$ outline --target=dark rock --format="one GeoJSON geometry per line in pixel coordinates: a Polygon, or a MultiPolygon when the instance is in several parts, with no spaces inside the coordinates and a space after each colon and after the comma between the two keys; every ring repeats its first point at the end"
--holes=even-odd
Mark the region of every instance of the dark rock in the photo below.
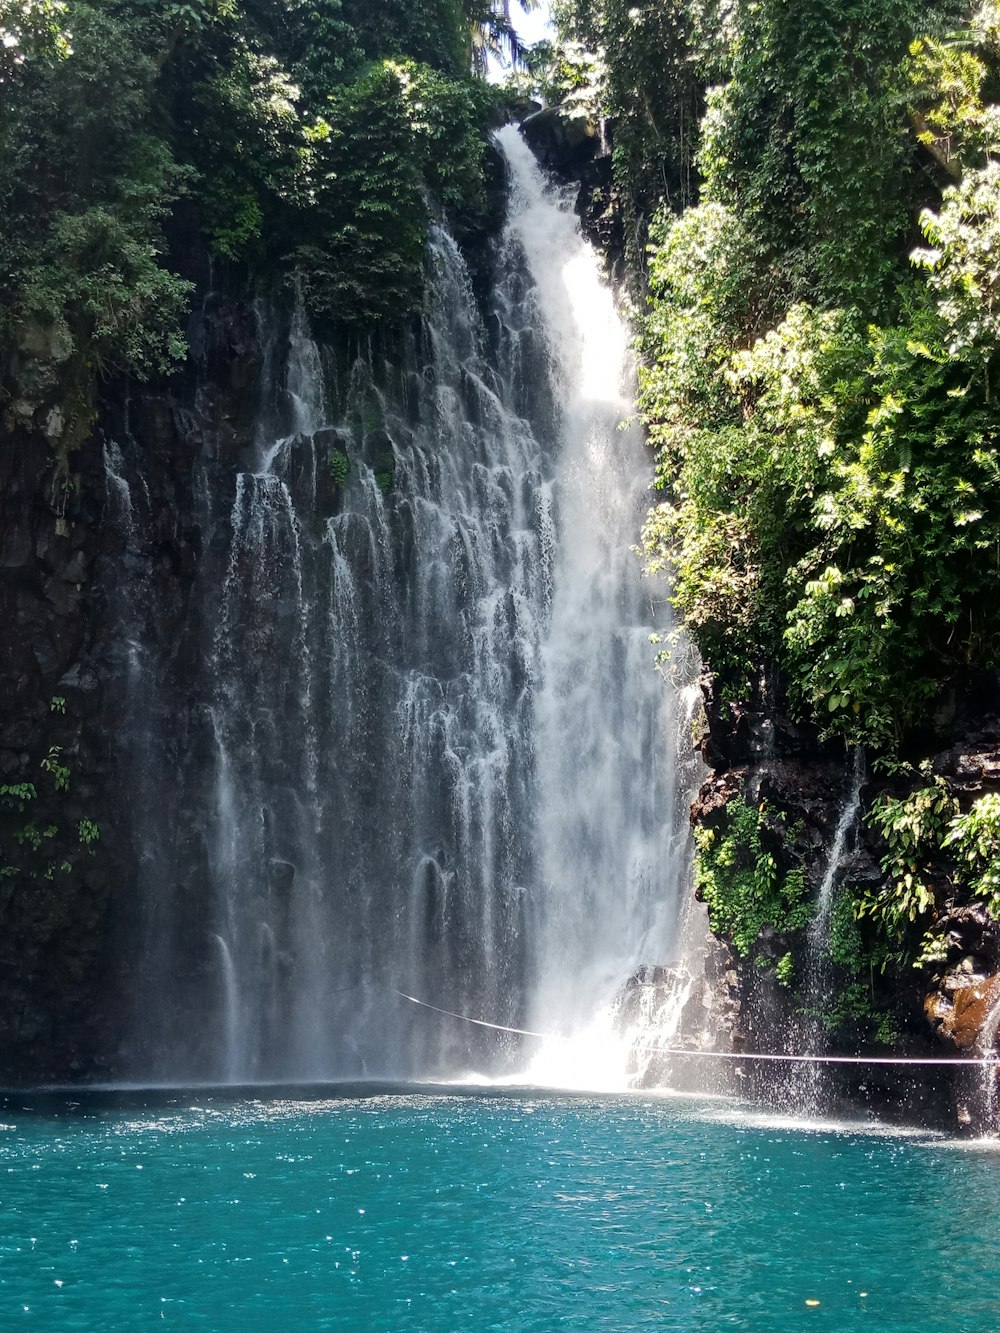
{"type": "Polygon", "coordinates": [[[71,556],[59,569],[57,576],[65,582],[76,584],[83,582],[87,578],[88,558],[84,551],[78,549],[71,556]]]}
{"type": "Polygon", "coordinates": [[[978,977],[970,970],[961,979],[953,975],[942,982],[939,989],[930,992],[925,1001],[925,1013],[938,1036],[962,1050],[994,1050],[997,1038],[997,1021],[1000,1017],[1000,976],[978,977]]]}
{"type": "Polygon", "coordinates": [[[7,568],[21,568],[30,564],[33,557],[33,542],[30,530],[23,525],[12,528],[5,532],[0,547],[0,566],[7,568]]]}
{"type": "Polygon", "coordinates": [[[564,178],[576,178],[584,166],[593,159],[600,147],[600,130],[592,117],[582,110],[568,110],[558,107],[549,107],[533,113],[521,123],[520,132],[544,166],[564,178]]]}
{"type": "Polygon", "coordinates": [[[513,96],[501,106],[497,124],[517,123],[542,110],[542,103],[526,96],[513,96]]]}

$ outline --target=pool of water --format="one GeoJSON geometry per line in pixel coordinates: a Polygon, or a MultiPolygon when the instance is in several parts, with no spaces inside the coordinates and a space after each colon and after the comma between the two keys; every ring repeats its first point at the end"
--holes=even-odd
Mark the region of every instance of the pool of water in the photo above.
{"type": "Polygon", "coordinates": [[[812,1327],[885,1333],[990,1333],[1000,1327],[1000,1155],[987,1146],[850,1126],[781,1122],[726,1103],[650,1097],[577,1097],[521,1090],[504,1092],[349,1090],[248,1095],[214,1092],[10,1095],[0,1103],[0,1328],[119,1330],[159,1328],[403,1331],[500,1330],[746,1330],[775,1333],[812,1327]]]}

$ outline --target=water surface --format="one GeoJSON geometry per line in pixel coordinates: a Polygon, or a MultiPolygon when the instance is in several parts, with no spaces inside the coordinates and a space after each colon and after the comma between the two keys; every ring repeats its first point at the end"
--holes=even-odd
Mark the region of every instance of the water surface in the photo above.
{"type": "Polygon", "coordinates": [[[540,1093],[392,1092],[356,1089],[340,1095],[190,1093],[9,1096],[0,1106],[0,1326],[52,1330],[141,1328],[403,1330],[749,1330],[776,1333],[810,1327],[956,1333],[1000,1328],[1000,1154],[943,1140],[831,1125],[805,1128],[748,1114],[731,1103],[636,1097],[586,1098],[540,1093]]]}

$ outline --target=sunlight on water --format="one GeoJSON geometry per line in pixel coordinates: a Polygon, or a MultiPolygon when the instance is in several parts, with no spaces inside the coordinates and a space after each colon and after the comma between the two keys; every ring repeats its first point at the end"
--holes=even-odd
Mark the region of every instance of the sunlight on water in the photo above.
{"type": "Polygon", "coordinates": [[[626,1069],[627,1046],[615,1024],[615,1016],[611,1010],[605,1010],[580,1031],[565,1039],[552,1038],[541,1043],[540,1049],[529,1061],[523,1074],[515,1081],[534,1086],[588,1092],[622,1092],[628,1090],[629,1082],[626,1069]]]}
{"type": "Polygon", "coordinates": [[[580,349],[579,396],[581,400],[603,402],[617,407],[623,414],[630,409],[624,390],[623,379],[626,372],[626,334],[609,288],[600,275],[597,255],[589,248],[581,250],[562,266],[561,278],[569,298],[574,322],[585,332],[580,349]]]}
{"type": "Polygon", "coordinates": [[[0,1325],[54,1332],[161,1328],[332,1330],[344,1333],[451,1333],[464,1328],[507,1333],[619,1333],[640,1328],[678,1333],[796,1333],[814,1318],[833,1333],[988,1333],[995,1328],[1000,1267],[1000,1158],[971,1144],[962,1153],[932,1136],[910,1137],[873,1126],[793,1121],[679,1097],[570,1096],[537,1090],[422,1091],[399,1087],[245,1097],[222,1094],[9,1095],[0,1107],[7,1130],[0,1138],[0,1325]]]}

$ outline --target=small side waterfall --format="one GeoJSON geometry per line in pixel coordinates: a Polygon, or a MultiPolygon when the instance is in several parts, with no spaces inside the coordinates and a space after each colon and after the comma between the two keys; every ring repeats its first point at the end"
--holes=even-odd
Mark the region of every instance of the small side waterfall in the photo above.
{"type": "MultiPolygon", "coordinates": [[[[235,455],[210,441],[195,461],[187,503],[200,535],[193,592],[176,610],[169,638],[125,605],[121,635],[142,640],[140,691],[156,705],[129,722],[138,793],[136,829],[143,872],[133,1074],[163,1078],[263,1079],[509,1075],[531,1063],[532,1051],[400,1003],[400,989],[455,1011],[574,1037],[575,1071],[535,1058],[531,1077],[559,1082],[587,1079],[597,1031],[606,1033],[615,1078],[624,1079],[625,1051],[613,1027],[616,994],[640,964],[676,961],[688,841],[675,755],[681,687],[656,674],[649,635],[663,628],[663,591],[643,583],[632,549],[645,504],[649,469],[638,434],[618,426],[629,410],[626,335],[567,199],[546,181],[515,128],[498,134],[510,177],[510,214],[494,255],[495,285],[487,310],[477,307],[461,252],[443,227],[431,232],[428,308],[420,331],[392,362],[364,355],[332,384],[299,302],[288,322],[259,306],[262,373],[256,424],[235,455]]],[[[122,454],[141,458],[139,441],[122,440],[122,454]]],[[[123,473],[110,459],[109,500],[123,473]]]]}
{"type": "Polygon", "coordinates": [[[857,822],[861,801],[861,793],[865,778],[864,752],[858,747],[854,750],[851,785],[835,829],[829,852],[826,869],[817,898],[817,909],[810,926],[811,953],[816,961],[828,942],[830,918],[834,892],[842,866],[847,839],[857,822]]]}
{"type": "Polygon", "coordinates": [[[222,985],[222,1004],[226,1082],[236,1082],[241,1072],[240,1054],[243,1048],[239,1007],[239,994],[236,973],[230,951],[224,939],[218,935],[214,937],[219,947],[222,985]]]}
{"type": "MultiPolygon", "coordinates": [[[[859,746],[854,751],[850,785],[831,840],[824,874],[817,897],[817,908],[808,930],[808,955],[805,979],[805,995],[812,1014],[813,1031],[811,1041],[812,1054],[821,1054],[823,1045],[819,1020],[820,1012],[829,1001],[832,986],[830,966],[830,924],[835,892],[840,883],[848,840],[856,825],[861,805],[861,795],[866,775],[863,750],[859,746]]],[[[821,1105],[824,1073],[821,1064],[808,1063],[799,1066],[792,1072],[797,1098],[804,1108],[814,1111],[821,1105]]]]}

